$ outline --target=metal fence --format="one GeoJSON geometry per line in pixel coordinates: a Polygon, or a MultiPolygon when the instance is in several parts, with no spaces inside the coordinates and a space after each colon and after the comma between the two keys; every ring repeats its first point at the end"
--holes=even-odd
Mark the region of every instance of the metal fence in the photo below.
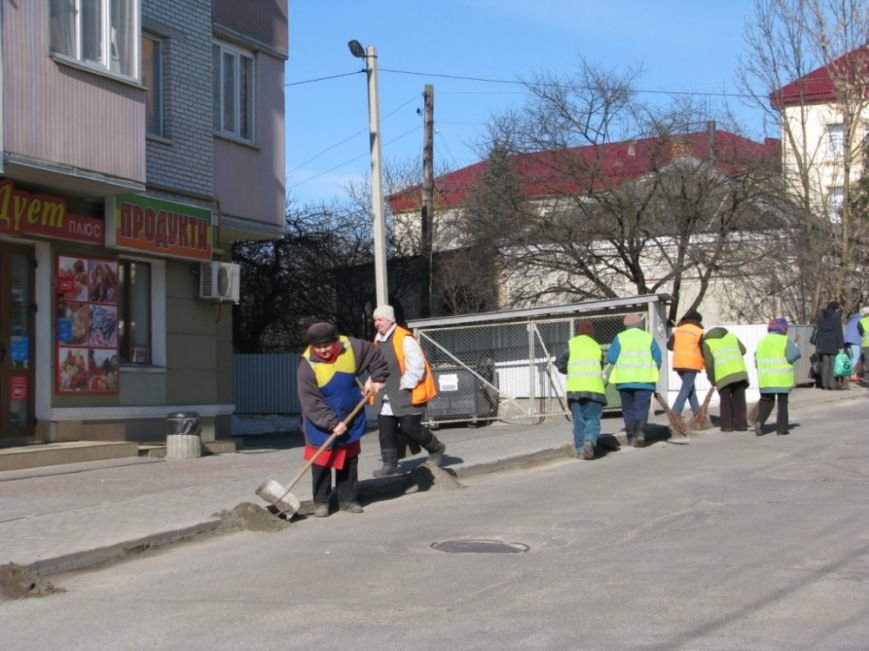
{"type": "Polygon", "coordinates": [[[236,414],[298,414],[301,410],[298,395],[296,376],[300,355],[292,353],[284,354],[233,354],[233,396],[236,414]]]}
{"type": "MultiPolygon", "coordinates": [[[[440,394],[427,405],[426,422],[430,428],[443,423],[481,424],[497,420],[513,422],[537,423],[550,416],[567,416],[570,412],[565,398],[564,377],[555,367],[555,360],[565,349],[580,320],[589,320],[594,326],[597,340],[606,350],[616,335],[624,329],[623,321],[625,314],[638,312],[646,316],[646,323],[664,351],[666,342],[666,331],[662,304],[658,295],[537,309],[413,321],[409,324],[417,336],[430,363],[440,394]]],[[[620,409],[617,391],[609,387],[607,409],[620,409]]],[[[666,392],[666,375],[662,381],[666,392]]]]}

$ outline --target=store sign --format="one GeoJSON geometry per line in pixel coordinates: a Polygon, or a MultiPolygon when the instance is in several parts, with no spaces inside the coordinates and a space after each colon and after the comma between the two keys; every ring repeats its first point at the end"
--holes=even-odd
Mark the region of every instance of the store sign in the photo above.
{"type": "Polygon", "coordinates": [[[106,246],[153,253],[165,256],[203,260],[212,260],[212,213],[208,210],[140,196],[125,195],[106,200],[106,246]]]}
{"type": "Polygon", "coordinates": [[[38,235],[61,239],[102,245],[104,238],[104,223],[99,219],[67,213],[66,200],[56,196],[31,193],[15,188],[13,181],[7,179],[0,182],[0,234],[23,235],[38,235]]]}

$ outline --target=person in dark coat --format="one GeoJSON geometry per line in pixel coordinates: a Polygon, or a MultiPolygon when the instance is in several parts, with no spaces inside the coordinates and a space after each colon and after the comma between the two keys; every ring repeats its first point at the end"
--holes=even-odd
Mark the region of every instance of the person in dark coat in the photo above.
{"type": "Polygon", "coordinates": [[[821,388],[827,390],[832,390],[838,387],[833,373],[835,357],[845,346],[842,324],[839,309],[839,304],[832,300],[827,306],[819,311],[812,342],[815,346],[815,351],[820,364],[821,388]]]}
{"type": "Polygon", "coordinates": [[[339,335],[335,326],[321,321],[310,326],[306,332],[308,346],[302,355],[297,372],[298,393],[302,408],[303,428],[306,443],[304,453],[306,461],[311,459],[319,448],[335,433],[337,438],[330,448],[317,458],[312,467],[312,489],[314,501],[314,516],[328,517],[332,486],[332,470],[335,469],[335,487],[341,511],[360,514],[363,510],[357,499],[358,475],[358,458],[361,450],[360,439],[366,432],[366,418],[364,408],[347,425],[343,421],[363,397],[357,377],[369,374],[364,386],[365,394],[375,394],[384,388],[389,373],[386,360],[374,345],[366,341],[339,335]]]}

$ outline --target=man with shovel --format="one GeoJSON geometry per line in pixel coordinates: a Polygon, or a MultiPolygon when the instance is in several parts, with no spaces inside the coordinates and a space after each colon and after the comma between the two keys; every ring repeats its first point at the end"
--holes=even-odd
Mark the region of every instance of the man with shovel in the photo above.
{"type": "Polygon", "coordinates": [[[439,466],[446,448],[422,423],[422,416],[426,403],[437,395],[437,389],[424,353],[411,332],[397,324],[394,309],[389,305],[380,305],[373,311],[373,321],[377,333],[374,343],[383,353],[389,368],[389,375],[383,396],[377,401],[378,421],[383,466],[372,473],[376,477],[387,477],[399,474],[398,461],[398,438],[400,433],[430,453],[430,463],[439,466]]]}
{"type": "Polygon", "coordinates": [[[335,468],[336,488],[340,510],[360,514],[363,510],[357,500],[358,476],[358,457],[361,450],[360,440],[366,430],[365,410],[361,410],[348,424],[342,421],[363,397],[356,377],[368,371],[369,376],[364,386],[365,393],[373,395],[383,389],[388,375],[388,366],[381,352],[369,342],[338,335],[336,326],[321,321],[310,326],[306,332],[306,338],[309,345],[304,352],[297,371],[298,392],[302,408],[304,434],[306,439],[305,460],[311,459],[321,445],[333,434],[339,435],[334,445],[317,458],[312,467],[314,514],[317,518],[329,516],[329,505],[332,489],[332,469],[335,468]]]}

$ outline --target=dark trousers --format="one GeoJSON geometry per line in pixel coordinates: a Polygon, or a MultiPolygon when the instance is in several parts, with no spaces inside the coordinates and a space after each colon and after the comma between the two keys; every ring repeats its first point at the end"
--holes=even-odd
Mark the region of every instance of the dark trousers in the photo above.
{"type": "MultiPolygon", "coordinates": [[[[335,487],[339,503],[356,502],[358,486],[358,455],[345,460],[344,468],[335,470],[335,487]]],[[[324,466],[312,465],[313,497],[315,503],[329,503],[332,489],[332,468],[324,466]]]]}
{"type": "Polygon", "coordinates": [[[757,419],[762,427],[771,414],[777,399],[776,429],[778,433],[787,433],[789,428],[788,397],[789,393],[767,393],[760,396],[757,419]]]}
{"type": "Polygon", "coordinates": [[[821,372],[821,385],[823,389],[834,389],[836,386],[833,370],[834,370],[835,354],[820,354],[821,372]]]}
{"type": "Polygon", "coordinates": [[[630,434],[633,428],[640,423],[647,421],[651,402],[652,391],[645,389],[619,389],[619,393],[621,405],[626,431],[630,434]]]}
{"type": "Polygon", "coordinates": [[[378,415],[379,437],[381,450],[398,450],[398,440],[399,432],[411,441],[430,452],[434,437],[428,429],[422,426],[422,413],[402,416],[378,415]]]}
{"type": "Polygon", "coordinates": [[[725,431],[746,431],[747,425],[746,390],[748,386],[748,381],[740,381],[724,386],[718,390],[720,399],[720,430],[725,431]]]}

